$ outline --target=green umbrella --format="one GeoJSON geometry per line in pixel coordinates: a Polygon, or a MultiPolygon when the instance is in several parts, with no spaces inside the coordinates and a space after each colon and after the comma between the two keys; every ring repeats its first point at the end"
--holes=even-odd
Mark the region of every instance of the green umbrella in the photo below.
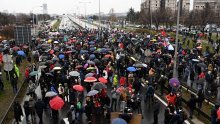
{"type": "Polygon", "coordinates": [[[32,76],[36,76],[38,73],[38,71],[33,71],[28,75],[32,76]]]}

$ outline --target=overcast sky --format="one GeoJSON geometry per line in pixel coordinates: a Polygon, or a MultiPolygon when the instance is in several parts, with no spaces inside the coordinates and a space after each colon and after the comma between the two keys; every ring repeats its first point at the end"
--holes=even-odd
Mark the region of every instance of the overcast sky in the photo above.
{"type": "MultiPolygon", "coordinates": [[[[48,7],[48,13],[51,14],[57,14],[70,13],[74,13],[74,12],[78,14],[78,13],[83,14],[85,13],[84,4],[79,2],[91,2],[86,4],[87,8],[86,10],[87,14],[99,13],[98,12],[98,10],[99,0],[0,0],[0,11],[2,11],[6,10],[10,13],[16,12],[17,13],[21,12],[24,13],[28,13],[33,10],[34,10],[35,13],[42,13],[42,8],[41,8],[37,6],[41,6],[44,3],[46,3],[48,7]]],[[[101,12],[108,13],[109,13],[110,9],[113,8],[114,8],[115,13],[127,12],[129,9],[131,7],[135,9],[135,11],[140,11],[140,8],[141,0],[100,0],[101,6],[101,12]]]]}

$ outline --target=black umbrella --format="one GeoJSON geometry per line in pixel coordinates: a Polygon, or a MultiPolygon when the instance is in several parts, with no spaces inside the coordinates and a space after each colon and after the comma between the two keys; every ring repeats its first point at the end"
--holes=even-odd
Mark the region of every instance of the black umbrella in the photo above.
{"type": "Polygon", "coordinates": [[[98,82],[94,84],[91,89],[94,90],[99,90],[107,88],[107,86],[105,84],[98,82]]]}

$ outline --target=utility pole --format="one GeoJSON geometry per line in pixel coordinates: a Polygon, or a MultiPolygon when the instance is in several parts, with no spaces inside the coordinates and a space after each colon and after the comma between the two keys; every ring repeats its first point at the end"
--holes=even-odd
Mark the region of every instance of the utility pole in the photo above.
{"type": "Polygon", "coordinates": [[[88,3],[92,3],[90,2],[80,2],[78,3],[84,4],[85,14],[85,30],[86,28],[86,6],[88,3]]]}
{"type": "Polygon", "coordinates": [[[174,61],[173,76],[173,77],[177,77],[177,56],[178,46],[178,42],[179,28],[179,24],[180,10],[180,0],[178,0],[177,3],[178,8],[177,13],[177,28],[176,33],[175,48],[174,61]]]}

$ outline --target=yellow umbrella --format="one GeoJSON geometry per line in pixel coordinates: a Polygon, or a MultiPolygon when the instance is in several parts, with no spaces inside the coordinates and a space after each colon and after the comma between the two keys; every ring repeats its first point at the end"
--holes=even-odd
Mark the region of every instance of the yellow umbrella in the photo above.
{"type": "Polygon", "coordinates": [[[50,39],[46,42],[51,43],[53,41],[50,39]]]}
{"type": "Polygon", "coordinates": [[[154,42],[158,41],[155,39],[150,40],[153,42],[154,42]]]}

